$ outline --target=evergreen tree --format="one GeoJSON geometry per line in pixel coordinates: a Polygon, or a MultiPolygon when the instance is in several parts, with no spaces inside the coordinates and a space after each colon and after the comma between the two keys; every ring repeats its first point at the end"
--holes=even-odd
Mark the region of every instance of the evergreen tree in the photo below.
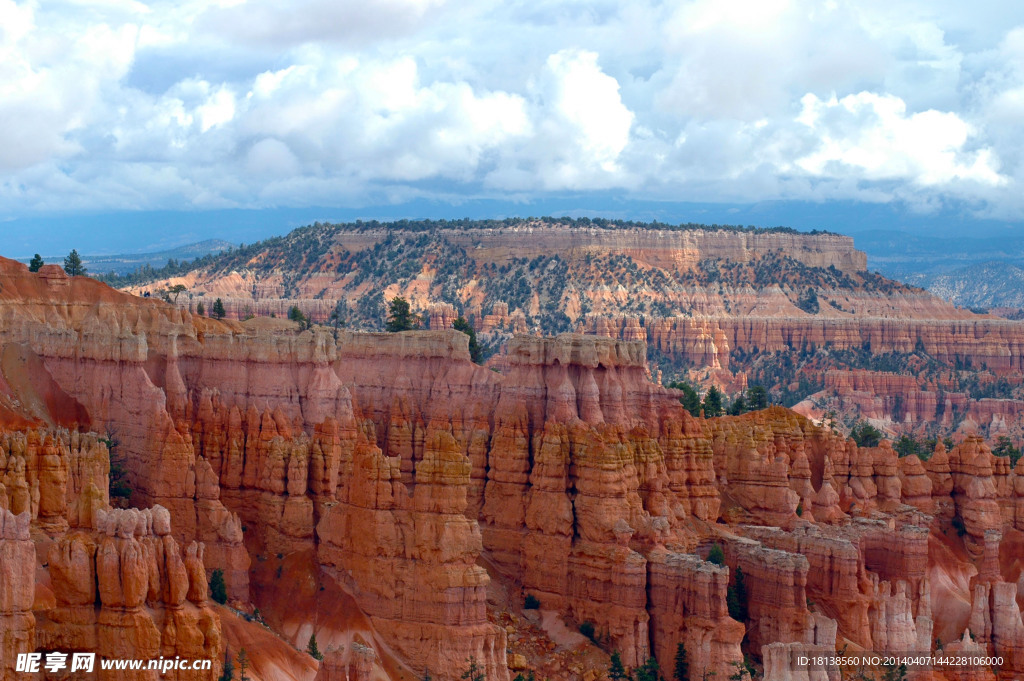
{"type": "Polygon", "coordinates": [[[196,311],[199,316],[205,316],[206,311],[203,302],[199,302],[196,307],[196,311]]]}
{"type": "Polygon", "coordinates": [[[747,594],[745,584],[745,577],[741,567],[737,566],[734,578],[734,584],[727,587],[727,606],[730,617],[740,622],[746,622],[748,609],[747,602],[747,594]]]}
{"type": "Polygon", "coordinates": [[[119,441],[116,430],[112,429],[107,433],[105,438],[100,439],[107,447],[109,455],[108,495],[113,505],[120,508],[127,508],[128,501],[133,493],[128,481],[124,457],[118,449],[119,441]]]}
{"type": "Polygon", "coordinates": [[[677,643],[677,651],[675,656],[673,677],[674,681],[688,681],[689,673],[689,666],[685,646],[683,642],[677,643]]]}
{"type": "Polygon", "coordinates": [[[741,393],[732,403],[728,411],[729,415],[739,415],[744,413],[748,410],[744,396],[741,393]]]}
{"type": "Polygon", "coordinates": [[[412,314],[410,304],[403,297],[396,297],[390,301],[387,321],[385,327],[387,332],[398,332],[415,329],[419,326],[419,319],[417,315],[412,314]]]}
{"type": "Polygon", "coordinates": [[[469,336],[469,350],[472,362],[479,364],[482,362],[482,349],[478,344],[475,330],[464,317],[461,316],[454,321],[452,328],[462,332],[469,336]]]}
{"type": "Polygon", "coordinates": [[[304,330],[310,327],[311,323],[298,306],[292,306],[289,310],[288,316],[289,320],[297,322],[299,324],[300,328],[304,330]]]}
{"type": "Polygon", "coordinates": [[[177,284],[169,288],[167,292],[171,302],[176,305],[177,304],[177,300],[181,293],[185,292],[187,289],[185,285],[181,284],[177,284]]]}
{"type": "Polygon", "coordinates": [[[309,639],[307,646],[307,653],[315,659],[320,660],[324,658],[323,654],[319,651],[315,635],[315,633],[312,633],[309,639]]]}
{"type": "Polygon", "coordinates": [[[474,657],[470,657],[468,661],[469,665],[468,669],[464,672],[462,674],[460,678],[466,681],[485,681],[485,676],[484,671],[478,664],[474,657]]]}
{"type": "Polygon", "coordinates": [[[211,316],[218,319],[223,319],[226,315],[226,311],[223,303],[221,298],[217,298],[213,304],[211,312],[211,316]]]}
{"type": "Polygon", "coordinates": [[[883,666],[883,681],[905,681],[907,677],[907,666],[904,664],[896,665],[892,664],[888,664],[883,666]]]}
{"type": "Polygon", "coordinates": [[[1021,456],[1021,449],[1013,445],[1008,436],[999,436],[997,440],[996,446],[992,448],[992,452],[995,456],[1004,457],[1009,457],[1011,467],[1015,467],[1021,456]]]}
{"type": "Polygon", "coordinates": [[[247,654],[243,647],[239,652],[237,660],[239,671],[239,681],[249,681],[249,679],[246,675],[246,672],[250,664],[247,654]]]}
{"type": "Polygon", "coordinates": [[[723,410],[722,405],[722,393],[713,385],[708,391],[705,396],[703,404],[704,413],[705,417],[710,418],[716,417],[721,415],[723,410]]]}
{"type": "Polygon", "coordinates": [[[679,398],[680,402],[689,413],[694,416],[699,416],[701,405],[699,396],[695,389],[689,384],[685,382],[675,381],[668,384],[666,387],[680,390],[684,394],[679,398]]]}
{"type": "Polygon", "coordinates": [[[651,656],[636,670],[637,674],[636,677],[637,681],[659,681],[659,666],[655,657],[651,656]]]}
{"type": "Polygon", "coordinates": [[[41,267],[45,264],[40,254],[36,253],[32,259],[29,264],[29,272],[38,272],[41,267]]]}
{"type": "Polygon", "coordinates": [[[735,661],[731,661],[730,665],[734,667],[734,672],[728,677],[730,681],[744,681],[744,679],[750,678],[749,671],[744,662],[735,661]]]}
{"type": "Polygon", "coordinates": [[[721,544],[715,543],[710,549],[707,561],[720,566],[725,565],[725,557],[723,548],[721,544]]]}
{"type": "Polygon", "coordinates": [[[800,309],[809,314],[817,314],[820,309],[819,302],[815,290],[811,288],[807,288],[800,296],[797,302],[797,305],[800,309]]]}
{"type": "Polygon", "coordinates": [[[209,587],[210,587],[210,597],[216,602],[224,605],[227,601],[226,585],[224,577],[223,570],[219,569],[214,569],[211,575],[209,587]]]}
{"type": "Polygon", "coordinates": [[[768,397],[766,389],[760,385],[754,385],[747,388],[747,408],[751,411],[755,411],[767,408],[768,404],[768,397]]]}
{"type": "Polygon", "coordinates": [[[329,318],[335,332],[335,338],[337,338],[337,330],[342,327],[346,327],[346,319],[349,315],[349,311],[347,301],[344,299],[339,299],[336,304],[329,318]]]}
{"type": "Polygon", "coordinates": [[[861,421],[854,425],[850,433],[850,437],[854,440],[858,447],[874,447],[878,446],[883,436],[879,430],[865,421],[861,421]]]}
{"type": "Polygon", "coordinates": [[[618,651],[613,651],[610,658],[610,665],[608,671],[608,678],[612,681],[632,681],[632,677],[631,674],[627,673],[622,663],[620,655],[618,651]]]}
{"type": "Polygon", "coordinates": [[[233,681],[234,666],[231,658],[226,649],[225,651],[225,658],[222,673],[218,681],[233,681]]]}
{"type": "Polygon", "coordinates": [[[64,259],[64,269],[67,274],[71,276],[77,276],[86,274],[86,269],[83,264],[77,250],[73,249],[64,259]]]}

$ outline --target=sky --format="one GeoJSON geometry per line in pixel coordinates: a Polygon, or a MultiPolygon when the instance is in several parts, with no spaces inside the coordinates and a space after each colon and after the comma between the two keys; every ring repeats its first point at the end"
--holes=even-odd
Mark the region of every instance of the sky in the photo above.
{"type": "Polygon", "coordinates": [[[76,242],[91,252],[138,251],[212,237],[248,242],[318,219],[566,214],[811,227],[882,225],[951,232],[1024,228],[1024,3],[939,0],[702,0],[621,2],[446,0],[242,0],[151,2],[136,0],[0,1],[0,253],[60,252],[76,242]]]}

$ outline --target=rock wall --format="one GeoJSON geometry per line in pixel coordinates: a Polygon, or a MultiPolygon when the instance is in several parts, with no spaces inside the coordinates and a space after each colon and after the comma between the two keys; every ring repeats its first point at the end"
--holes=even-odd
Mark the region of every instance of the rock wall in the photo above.
{"type": "MultiPolygon", "coordinates": [[[[96,437],[35,429],[55,407],[16,407],[23,433],[0,440],[1,502],[57,539],[50,561],[56,603],[36,628],[41,634],[147,651],[216,647],[204,614],[201,571],[224,568],[232,599],[248,600],[248,555],[315,550],[326,572],[351,591],[385,641],[412,670],[456,679],[466,658],[475,656],[491,679],[507,679],[506,633],[488,620],[486,560],[505,585],[532,594],[574,627],[586,622],[633,667],[653,654],[667,670],[680,640],[700,668],[729,676],[746,632],[749,647],[779,665],[784,651],[828,649],[845,640],[866,647],[931,647],[932,613],[944,598],[964,599],[978,623],[1013,620],[1000,550],[1024,516],[1024,475],[970,437],[949,452],[940,446],[928,462],[901,461],[889,445],[863,449],[783,408],[709,420],[692,418],[671,392],[650,382],[643,335],[628,325],[629,340],[567,334],[555,338],[515,337],[494,371],[470,363],[466,335],[448,330],[395,334],[361,334],[318,328],[300,332],[273,319],[224,323],[198,318],[155,301],[141,301],[50,270],[37,276],[2,261],[5,287],[32,302],[0,305],[0,344],[44,370],[48,381],[26,384],[12,362],[3,364],[4,390],[21,405],[56,405],[111,440],[125,459],[135,502],[164,506],[172,522],[157,529],[156,515],[106,515],[106,446],[96,437]],[[747,622],[733,621],[725,604],[741,567],[750,593],[747,622]],[[974,573],[988,590],[965,592],[935,566],[974,573]],[[718,541],[725,547],[728,567],[715,567],[692,554],[718,541]],[[963,552],[937,558],[937,545],[954,542],[956,518],[964,524],[963,552]],[[92,569],[102,600],[91,621],[85,597],[92,569]],[[168,638],[170,623],[189,640],[168,638]]],[[[711,362],[730,335],[723,327],[704,329],[704,361],[711,362]]],[[[980,644],[1016,652],[1016,630],[1010,623],[1002,640],[992,633],[980,644]]],[[[10,606],[2,617],[21,617],[22,611],[10,606]]]]}
{"type": "MultiPolygon", "coordinates": [[[[45,650],[93,651],[103,658],[134,659],[180,658],[213,660],[213,669],[208,671],[172,670],[162,678],[209,680],[217,678],[223,653],[219,614],[209,605],[203,545],[193,542],[182,551],[171,535],[170,513],[158,505],[152,509],[98,510],[92,530],[75,530],[59,538],[49,549],[48,567],[55,605],[40,612],[35,647],[45,650]]],[[[100,670],[98,678],[158,679],[161,675],[156,669],[133,672],[100,670]]]]}
{"type": "Polygon", "coordinates": [[[16,516],[6,509],[0,508],[0,681],[12,681],[22,674],[16,672],[15,667],[18,655],[34,651],[36,619],[32,613],[35,585],[34,577],[36,554],[29,532],[30,517],[27,510],[16,516]]]}

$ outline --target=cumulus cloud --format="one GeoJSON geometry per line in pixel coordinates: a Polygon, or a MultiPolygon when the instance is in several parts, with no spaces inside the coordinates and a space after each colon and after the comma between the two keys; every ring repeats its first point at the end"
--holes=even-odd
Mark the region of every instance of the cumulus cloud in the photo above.
{"type": "Polygon", "coordinates": [[[934,205],[954,196],[989,214],[1011,215],[1022,207],[1024,172],[1024,6],[973,12],[950,2],[867,0],[687,0],[681,3],[548,0],[527,5],[457,0],[379,0],[363,3],[304,0],[287,6],[267,0],[66,0],[46,5],[0,0],[0,212],[11,216],[39,210],[356,205],[420,197],[537,196],[564,191],[611,190],[627,198],[688,200],[847,199],[934,205]]]}
{"type": "Polygon", "coordinates": [[[302,0],[286,3],[269,0],[251,0],[239,2],[230,2],[212,6],[195,19],[198,30],[258,47],[281,48],[317,41],[342,40],[350,44],[366,44],[382,38],[393,38],[409,34],[433,17],[445,4],[445,0],[378,0],[374,2],[347,2],[335,0],[302,0]]]}
{"type": "Polygon", "coordinates": [[[964,145],[976,132],[955,113],[930,110],[908,115],[904,101],[897,96],[862,92],[838,99],[833,96],[827,102],[810,93],[802,99],[803,109],[796,120],[808,127],[818,142],[814,152],[795,160],[797,166],[816,176],[842,176],[852,171],[869,180],[906,180],[923,186],[936,186],[959,180],[968,180],[995,186],[1005,184],[1007,179],[999,174],[993,152],[989,147],[968,153],[964,145]]]}

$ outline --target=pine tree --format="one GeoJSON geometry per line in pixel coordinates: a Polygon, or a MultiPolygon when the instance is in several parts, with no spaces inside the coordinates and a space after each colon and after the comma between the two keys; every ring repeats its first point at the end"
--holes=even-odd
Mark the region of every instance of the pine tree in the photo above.
{"type": "Polygon", "coordinates": [[[745,585],[745,578],[741,567],[737,566],[734,579],[734,584],[727,586],[727,606],[730,617],[740,622],[745,622],[747,618],[747,595],[745,585]]]}
{"type": "Polygon", "coordinates": [[[701,407],[701,402],[696,390],[689,384],[685,382],[675,381],[667,385],[668,388],[681,390],[683,394],[679,399],[684,408],[693,416],[699,416],[701,407]]]}
{"type": "Polygon", "coordinates": [[[636,670],[637,674],[637,681],[659,681],[659,666],[655,657],[651,656],[636,670]]]}
{"type": "Polygon", "coordinates": [[[73,249],[64,259],[64,269],[67,274],[71,276],[77,276],[86,274],[86,269],[83,264],[77,250],[73,249]]]}
{"type": "Polygon", "coordinates": [[[610,658],[610,665],[608,671],[608,678],[612,681],[632,681],[632,676],[628,673],[626,671],[622,663],[620,653],[617,651],[613,651],[610,658]]]}
{"type": "Polygon", "coordinates": [[[734,668],[734,672],[728,677],[730,681],[743,681],[750,678],[749,671],[744,662],[736,661],[731,661],[730,665],[734,668]]]}
{"type": "Polygon", "coordinates": [[[176,305],[177,304],[177,300],[181,293],[185,292],[187,289],[185,285],[181,284],[176,284],[168,289],[168,295],[171,299],[171,302],[176,305]]]}
{"type": "Polygon", "coordinates": [[[220,604],[225,604],[227,600],[226,585],[222,569],[214,569],[211,575],[210,582],[210,598],[220,604]]]}
{"type": "Polygon", "coordinates": [[[710,418],[720,416],[723,410],[722,405],[722,393],[713,385],[708,391],[705,396],[703,404],[705,417],[710,418]]]}
{"type": "Polygon", "coordinates": [[[29,264],[29,272],[38,272],[42,266],[43,266],[44,262],[40,254],[36,253],[32,259],[29,264]]]}
{"type": "Polygon", "coordinates": [[[737,566],[735,577],[735,591],[739,607],[740,621],[745,622],[748,617],[748,596],[745,584],[745,576],[740,566],[737,566]]]}
{"type": "Polygon", "coordinates": [[[452,328],[462,332],[469,336],[469,350],[472,363],[480,364],[482,360],[482,350],[478,343],[475,330],[464,317],[461,316],[455,320],[452,328]]]}
{"type": "Polygon", "coordinates": [[[817,314],[821,308],[815,291],[811,288],[807,288],[798,298],[797,305],[800,309],[809,314],[817,314]]]}
{"type": "Polygon", "coordinates": [[[239,671],[239,681],[249,681],[249,678],[245,675],[250,663],[246,652],[243,647],[238,654],[237,660],[239,671]]]}
{"type": "Polygon", "coordinates": [[[319,651],[315,635],[315,633],[312,633],[308,642],[307,647],[307,653],[315,659],[320,660],[324,658],[323,654],[319,651]]]}
{"type": "Polygon", "coordinates": [[[199,316],[205,316],[205,312],[206,312],[204,304],[201,302],[199,302],[196,307],[196,311],[199,316]]]}
{"type": "Polygon", "coordinates": [[[223,319],[226,315],[226,311],[223,303],[221,298],[217,298],[213,304],[211,312],[211,316],[218,319],[223,319]]]}
{"type": "Polygon", "coordinates": [[[463,672],[460,678],[466,681],[485,681],[485,676],[484,671],[478,664],[474,656],[468,659],[469,666],[467,670],[463,672]]]}
{"type": "Polygon", "coordinates": [[[723,548],[721,544],[715,543],[710,549],[707,561],[720,566],[725,564],[725,557],[723,548]]]}
{"type": "Polygon", "coordinates": [[[753,385],[748,388],[747,393],[747,406],[750,411],[755,411],[767,408],[768,404],[768,397],[766,389],[760,385],[753,385]]]}
{"type": "Polygon", "coordinates": [[[403,297],[396,297],[390,301],[387,321],[385,327],[386,331],[391,332],[399,332],[413,329],[419,327],[419,319],[417,315],[412,314],[410,304],[403,297]]]}
{"type": "Polygon", "coordinates": [[[226,649],[223,670],[221,675],[218,681],[233,681],[234,666],[231,658],[226,649]]]}
{"type": "Polygon", "coordinates": [[[300,328],[304,330],[310,327],[311,323],[304,313],[301,310],[298,306],[292,306],[289,311],[288,316],[289,320],[297,322],[299,324],[300,328]]]}
{"type": "Polygon", "coordinates": [[[674,681],[688,681],[689,671],[689,666],[685,646],[682,641],[677,644],[677,651],[675,656],[673,677],[674,681]]]}
{"type": "Polygon", "coordinates": [[[748,410],[744,396],[741,394],[733,401],[729,408],[728,413],[731,415],[739,415],[744,413],[748,410]]]}

